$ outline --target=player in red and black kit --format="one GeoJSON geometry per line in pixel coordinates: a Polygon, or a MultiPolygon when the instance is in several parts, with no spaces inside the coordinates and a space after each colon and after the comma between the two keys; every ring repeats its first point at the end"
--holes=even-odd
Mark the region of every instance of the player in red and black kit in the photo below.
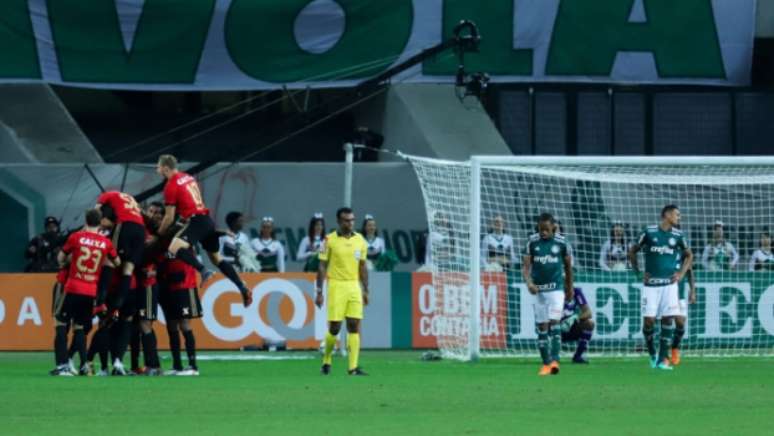
{"type": "Polygon", "coordinates": [[[60,307],[62,302],[64,298],[64,286],[67,281],[69,270],[69,265],[66,264],[61,266],[57,273],[55,283],[52,292],[52,314],[55,316],[58,308],[60,307]]]}
{"type": "Polygon", "coordinates": [[[137,291],[135,316],[137,321],[138,331],[132,333],[132,341],[138,340],[132,345],[132,362],[133,370],[139,366],[139,344],[141,343],[145,361],[146,370],[141,373],[145,375],[161,375],[160,363],[157,347],[157,339],[151,324],[157,319],[157,311],[159,296],[157,282],[157,264],[163,252],[153,247],[158,247],[156,232],[163,217],[163,204],[154,201],[146,209],[145,214],[146,236],[145,245],[146,249],[143,257],[141,275],[141,286],[137,291]]]}
{"type": "MultiPolygon", "coordinates": [[[[131,284],[136,267],[141,264],[145,240],[145,222],[141,210],[133,196],[119,191],[108,191],[98,195],[96,208],[109,207],[115,216],[115,224],[112,240],[123,262],[120,280],[116,290],[108,304],[108,310],[119,310],[119,319],[112,324],[110,331],[110,347],[114,362],[114,373],[117,366],[121,371],[121,365],[115,365],[116,360],[121,361],[128,345],[131,324],[136,305],[136,295],[131,284]]],[[[107,270],[105,281],[113,275],[107,270]]],[[[104,302],[98,300],[98,305],[104,302]]]]}
{"type": "Polygon", "coordinates": [[[57,367],[50,374],[55,375],[73,375],[67,364],[67,335],[71,322],[74,331],[73,338],[83,366],[86,362],[86,348],[84,326],[91,322],[100,274],[104,263],[120,264],[120,260],[110,240],[98,233],[102,214],[98,210],[92,209],[87,211],[85,216],[86,224],[85,228],[70,235],[58,256],[60,266],[64,265],[69,259],[70,267],[64,290],[65,295],[56,313],[54,349],[57,367]]]}
{"type": "MultiPolygon", "coordinates": [[[[56,313],[61,306],[64,299],[64,286],[67,281],[69,269],[69,264],[65,264],[59,268],[56,276],[56,280],[52,290],[52,315],[56,322],[56,313]]],[[[72,373],[78,372],[73,363],[73,357],[77,352],[75,340],[72,340],[68,351],[68,366],[72,373]]],[[[87,336],[92,324],[88,322],[84,327],[84,334],[87,336]]]]}
{"type": "Polygon", "coordinates": [[[244,305],[249,306],[252,301],[251,292],[246,286],[230,263],[223,260],[219,252],[219,234],[212,219],[209,215],[209,211],[204,204],[198,184],[194,178],[188,174],[177,170],[177,159],[171,155],[161,155],[158,160],[157,172],[167,180],[164,190],[165,214],[159,229],[159,234],[164,235],[172,224],[177,213],[186,223],[181,230],[173,237],[169,247],[169,252],[176,258],[193,267],[202,274],[202,283],[211,275],[197,259],[192,249],[199,242],[211,261],[228,278],[236,285],[242,295],[244,305]]]}
{"type": "Polygon", "coordinates": [[[169,337],[170,349],[173,359],[173,369],[165,374],[169,375],[190,376],[198,376],[199,372],[196,362],[196,343],[190,320],[202,317],[202,308],[198,293],[196,271],[193,267],[178,259],[171,258],[165,260],[159,267],[159,281],[161,285],[160,300],[167,324],[167,330],[169,337]],[[180,333],[184,337],[189,366],[183,369],[180,354],[181,348],[180,333]]]}

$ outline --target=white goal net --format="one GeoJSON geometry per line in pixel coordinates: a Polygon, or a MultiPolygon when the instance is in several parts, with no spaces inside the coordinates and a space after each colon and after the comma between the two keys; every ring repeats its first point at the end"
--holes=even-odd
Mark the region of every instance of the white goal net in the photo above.
{"type": "MultiPolygon", "coordinates": [[[[625,254],[646,226],[659,224],[662,206],[677,204],[682,214],[681,228],[694,254],[696,303],[687,305],[687,322],[680,348],[688,355],[772,354],[774,343],[774,261],[770,232],[774,223],[774,160],[767,158],[681,158],[473,157],[468,163],[408,157],[418,175],[425,202],[429,225],[430,268],[433,274],[437,343],[444,356],[465,359],[488,356],[537,355],[533,296],[527,292],[521,276],[522,252],[529,236],[535,232],[537,216],[546,211],[559,220],[559,230],[572,247],[575,287],[580,288],[593,313],[594,329],[588,352],[614,355],[644,353],[640,302],[642,279],[634,274],[625,254]]],[[[680,283],[681,297],[689,303],[689,286],[687,280],[680,283]]],[[[563,343],[564,356],[573,351],[576,343],[563,343]]],[[[639,268],[645,267],[640,253],[639,268]]]]}

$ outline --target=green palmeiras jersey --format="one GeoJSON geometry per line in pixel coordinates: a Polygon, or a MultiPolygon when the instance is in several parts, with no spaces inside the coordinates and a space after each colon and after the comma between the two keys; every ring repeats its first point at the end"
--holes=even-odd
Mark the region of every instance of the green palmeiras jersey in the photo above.
{"type": "Polygon", "coordinates": [[[687,241],[681,231],[675,228],[665,231],[657,225],[653,225],[644,229],[638,240],[638,244],[644,252],[646,277],[645,286],[661,286],[670,284],[672,276],[679,270],[682,263],[683,251],[689,248],[687,241]]]}
{"type": "Polygon", "coordinates": [[[530,236],[522,255],[530,257],[532,266],[531,269],[531,279],[537,287],[540,292],[549,292],[563,289],[564,271],[564,259],[572,254],[569,243],[559,234],[547,239],[542,239],[538,233],[530,236]]]}

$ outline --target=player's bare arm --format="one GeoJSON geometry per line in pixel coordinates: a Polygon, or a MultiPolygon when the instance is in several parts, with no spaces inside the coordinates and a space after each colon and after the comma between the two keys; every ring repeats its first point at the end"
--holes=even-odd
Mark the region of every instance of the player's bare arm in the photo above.
{"type": "Polygon", "coordinates": [[[173,222],[176,211],[176,207],[172,205],[165,205],[165,211],[164,216],[158,230],[158,234],[162,236],[166,234],[167,230],[169,229],[173,222]]]}
{"type": "Polygon", "coordinates": [[[366,306],[369,304],[369,287],[368,285],[369,279],[367,267],[365,260],[361,260],[359,264],[359,277],[362,291],[363,305],[366,306]]]}
{"type": "Polygon", "coordinates": [[[578,317],[580,321],[590,320],[592,317],[592,312],[590,307],[587,303],[586,305],[582,305],[580,308],[580,313],[578,317]]]}
{"type": "Polygon", "coordinates": [[[628,256],[629,262],[635,274],[640,275],[641,273],[639,267],[638,261],[637,254],[641,248],[639,244],[632,244],[628,252],[628,256]]]}
{"type": "Polygon", "coordinates": [[[319,263],[317,275],[316,280],[316,287],[315,303],[318,308],[321,308],[324,302],[323,289],[324,281],[327,274],[327,261],[322,261],[322,259],[319,263]]]}
{"type": "Polygon", "coordinates": [[[569,255],[564,256],[564,278],[565,300],[568,301],[572,300],[574,296],[574,282],[572,264],[572,256],[568,254],[569,255]]]}
{"type": "Polygon", "coordinates": [[[690,248],[686,248],[684,252],[684,260],[679,271],[673,276],[673,282],[677,282],[681,281],[686,274],[689,269],[691,269],[693,261],[693,254],[690,248]]]}
{"type": "Polygon", "coordinates": [[[103,262],[103,266],[107,266],[109,267],[116,268],[120,266],[121,265],[121,261],[119,257],[117,257],[113,259],[107,258],[105,258],[103,262]]]}
{"type": "Polygon", "coordinates": [[[532,262],[531,256],[523,256],[522,265],[522,276],[525,283],[529,292],[534,295],[538,294],[538,289],[532,280],[531,276],[532,262]]]}
{"type": "Polygon", "coordinates": [[[57,261],[60,268],[63,268],[67,263],[67,254],[66,254],[62,251],[60,251],[57,255],[57,261]]]}
{"type": "Polygon", "coordinates": [[[695,275],[692,267],[687,271],[687,275],[689,284],[689,293],[688,300],[689,304],[695,304],[697,296],[696,293],[696,288],[695,275]]]}

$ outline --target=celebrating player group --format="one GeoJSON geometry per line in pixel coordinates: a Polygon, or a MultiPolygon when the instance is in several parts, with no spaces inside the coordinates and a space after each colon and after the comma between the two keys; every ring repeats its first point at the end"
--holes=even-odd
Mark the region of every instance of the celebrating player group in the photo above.
{"type": "MultiPolygon", "coordinates": [[[[538,330],[538,347],[543,364],[539,372],[541,376],[559,373],[559,353],[562,341],[578,343],[572,363],[589,363],[584,356],[594,328],[589,306],[580,288],[574,288],[573,281],[571,247],[562,235],[557,233],[557,225],[552,215],[545,213],[538,218],[537,232],[528,239],[523,255],[522,274],[528,290],[536,299],[534,306],[535,320],[538,330]]],[[[679,298],[679,284],[687,277],[691,290],[689,301],[695,301],[695,285],[692,272],[693,253],[679,228],[681,216],[679,208],[674,205],[666,205],[661,212],[661,222],[657,225],[648,226],[629,250],[628,257],[634,271],[639,277],[640,273],[637,253],[644,250],[645,268],[641,298],[643,332],[652,368],[671,370],[680,363],[679,347],[684,331],[688,301],[679,298]],[[657,351],[654,337],[656,319],[661,323],[659,346],[657,351]]]]}
{"type": "Polygon", "coordinates": [[[129,344],[133,344],[132,369],[139,369],[138,350],[141,343],[145,364],[145,375],[162,375],[152,323],[157,317],[157,306],[161,305],[166,320],[174,366],[166,374],[183,375],[197,375],[195,338],[189,320],[203,316],[197,286],[197,272],[201,274],[202,282],[212,275],[197,258],[195,248],[199,243],[215,266],[238,287],[246,307],[252,303],[251,293],[231,265],[220,258],[218,240],[222,233],[217,231],[201,196],[198,184],[192,176],[177,170],[177,160],[172,155],[162,155],[156,171],[167,180],[163,193],[164,203],[152,203],[143,211],[131,195],[115,191],[104,192],[97,198],[95,208],[86,211],[84,227],[69,236],[58,259],[61,267],[54,289],[53,309],[55,321],[55,367],[51,375],[89,375],[94,373],[93,359],[99,354],[101,365],[99,374],[108,374],[108,356],[112,362],[112,375],[127,375],[122,360],[129,344]],[[95,315],[100,319],[88,348],[85,341],[95,315]],[[183,368],[181,358],[181,333],[185,342],[188,366],[183,368]],[[71,360],[77,353],[81,368],[77,371],[71,360]],[[72,334],[71,347],[66,344],[70,330],[72,334]]]}

